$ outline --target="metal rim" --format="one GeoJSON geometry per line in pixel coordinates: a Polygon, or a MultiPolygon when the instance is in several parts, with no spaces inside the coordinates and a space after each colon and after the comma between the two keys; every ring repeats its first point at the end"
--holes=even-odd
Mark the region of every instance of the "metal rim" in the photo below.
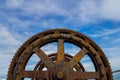
{"type": "Polygon", "coordinates": [[[112,75],[109,63],[107,59],[101,49],[91,40],[87,37],[80,33],[73,31],[65,29],[53,29],[55,30],[50,30],[39,33],[36,35],[32,37],[23,44],[16,53],[12,61],[9,69],[8,74],[7,80],[24,80],[24,77],[35,78],[39,78],[49,80],[70,80],[86,79],[105,80],[112,80],[112,75]],[[27,62],[31,56],[34,53],[38,55],[39,57],[43,62],[47,68],[49,70],[45,71],[25,71],[25,67],[27,62]],[[94,66],[96,70],[95,72],[78,72],[80,71],[74,72],[72,68],[83,58],[85,54],[88,54],[89,56],[92,60],[94,64],[94,66]],[[50,43],[53,42],[58,42],[57,61],[55,64],[40,48],[41,47],[46,44],[50,43]],[[64,59],[64,42],[68,42],[76,45],[80,47],[82,49],[68,62],[67,63],[64,59]],[[60,66],[62,67],[59,67],[60,66]]]}

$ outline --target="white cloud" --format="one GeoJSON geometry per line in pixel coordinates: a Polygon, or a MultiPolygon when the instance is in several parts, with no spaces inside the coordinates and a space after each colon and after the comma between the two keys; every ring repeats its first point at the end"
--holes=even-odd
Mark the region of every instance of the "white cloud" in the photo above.
{"type": "Polygon", "coordinates": [[[0,64],[3,66],[0,66],[0,70],[1,68],[0,73],[0,78],[6,78],[8,70],[9,65],[11,61],[13,55],[10,55],[0,54],[0,64]]]}
{"type": "Polygon", "coordinates": [[[118,62],[120,62],[120,58],[111,58],[109,61],[113,72],[115,70],[120,70],[120,66],[118,62]]]}
{"type": "Polygon", "coordinates": [[[6,3],[7,7],[12,8],[16,8],[21,7],[21,6],[23,2],[23,0],[6,0],[6,3]]]}
{"type": "MultiPolygon", "coordinates": [[[[97,22],[95,21],[98,16],[97,17],[98,12],[98,8],[99,9],[95,1],[91,0],[87,1],[89,0],[83,0],[79,5],[76,10],[76,14],[78,14],[78,18],[83,22],[87,23],[92,22],[97,22]],[[77,12],[77,10],[78,10],[78,11],[77,12]]],[[[76,16],[76,18],[77,18],[77,17],[76,16]]]]}
{"type": "MultiPolygon", "coordinates": [[[[72,1],[69,3],[66,1],[60,2],[62,1],[43,0],[45,1],[39,0],[36,1],[32,0],[6,0],[6,5],[4,5],[5,10],[7,10],[9,11],[9,15],[5,12],[8,15],[5,17],[8,22],[14,24],[14,25],[18,23],[18,25],[16,26],[30,26],[31,24],[35,24],[41,20],[45,16],[53,16],[55,15],[65,17],[64,22],[74,24],[72,25],[79,24],[85,24],[98,23],[104,20],[110,20],[119,21],[120,19],[120,10],[119,12],[120,4],[119,6],[120,0],[99,0],[101,1],[95,0],[83,0],[75,2],[76,1],[72,1]],[[19,16],[27,17],[32,18],[32,21],[28,21],[24,20],[24,21],[19,19],[19,16]],[[9,16],[10,18],[10,19],[8,18],[9,16]],[[11,8],[12,6],[12,10],[11,8]],[[16,21],[17,23],[15,23],[16,21]],[[72,2],[74,3],[71,3],[72,2]],[[73,7],[70,7],[71,6],[73,7]],[[14,18],[11,18],[12,17],[14,18]]],[[[46,24],[49,24],[48,20],[47,22],[46,20],[46,24]]],[[[55,20],[55,23],[59,22],[55,20]]],[[[50,24],[56,28],[56,26],[50,24]]],[[[1,16],[4,15],[3,13],[1,16]]]]}
{"type": "Polygon", "coordinates": [[[13,0],[11,1],[7,0],[6,3],[6,4],[8,7],[9,9],[9,6],[13,7],[15,10],[16,8],[19,9],[24,12],[25,15],[32,15],[30,14],[34,15],[35,18],[36,14],[38,16],[43,16],[49,13],[61,14],[61,16],[63,12],[64,14],[64,10],[60,9],[54,2],[50,0],[45,0],[43,1],[39,0],[35,1],[31,0],[30,1],[20,0],[13,0]]]}
{"type": "Polygon", "coordinates": [[[0,33],[0,38],[1,42],[0,40],[0,45],[5,46],[14,46],[20,44],[20,42],[14,38],[12,34],[9,32],[8,28],[2,25],[0,25],[0,29],[1,35],[0,33]]]}
{"type": "Polygon", "coordinates": [[[80,8],[76,9],[80,12],[77,14],[81,16],[81,20],[82,18],[84,22],[84,19],[86,22],[86,19],[88,23],[88,21],[93,22],[91,21],[96,22],[97,21],[98,22],[105,19],[106,20],[112,20],[119,21],[120,19],[120,10],[119,12],[120,7],[119,2],[120,4],[120,0],[99,0],[101,1],[95,0],[88,0],[90,1],[86,0],[83,0],[80,4],[80,8]]]}
{"type": "Polygon", "coordinates": [[[89,34],[89,36],[94,37],[102,37],[107,36],[118,33],[119,31],[120,33],[120,28],[115,28],[117,29],[103,29],[99,31],[97,31],[97,32],[93,34],[89,34]]]}
{"type": "MultiPolygon", "coordinates": [[[[2,7],[0,5],[0,18],[1,16],[0,22],[1,22],[6,25],[8,25],[11,27],[0,25],[0,33],[1,31],[0,38],[0,56],[1,54],[0,59],[3,59],[7,57],[8,59],[5,61],[4,62],[0,61],[0,64],[4,64],[2,67],[6,67],[0,72],[0,74],[5,75],[7,71],[7,68],[13,54],[21,43],[22,40],[23,42],[26,36],[21,37],[19,32],[17,33],[16,34],[16,30],[23,29],[23,31],[28,29],[30,28],[25,28],[31,26],[31,25],[38,26],[42,29],[43,27],[46,28],[57,28],[57,26],[60,27],[58,26],[64,27],[64,25],[62,22],[61,24],[57,21],[59,21],[56,16],[60,16],[65,17],[64,21],[63,22],[69,25],[72,24],[76,26],[77,24],[77,26],[81,24],[86,24],[90,23],[90,24],[98,22],[99,23],[102,21],[107,20],[120,21],[120,4],[119,6],[120,0],[86,0],[76,1],[76,2],[72,0],[65,1],[43,0],[6,0],[5,6],[1,1],[2,7]],[[44,19],[45,16],[53,16],[53,18],[51,19],[44,19]],[[14,30],[14,34],[8,29],[13,28],[12,30],[14,30]],[[7,55],[7,56],[4,55],[8,54],[7,55]],[[26,19],[27,17],[27,21],[26,19]]],[[[108,53],[110,53],[106,55],[108,56],[110,61],[113,68],[117,68],[115,67],[120,65],[115,62],[120,60],[120,59],[115,57],[118,56],[119,49],[115,49],[117,48],[113,46],[109,46],[109,50],[108,48],[103,49],[108,53]],[[113,55],[113,53],[115,54],[117,55],[113,55]],[[113,57],[115,58],[110,58],[113,57]]],[[[119,28],[115,29],[116,28],[112,29],[108,29],[96,30],[95,34],[90,34],[89,36],[98,38],[99,37],[108,37],[112,35],[113,34],[117,34],[120,30],[119,28]]],[[[24,34],[29,35],[34,34],[34,32],[30,32],[29,34],[29,30],[24,32],[26,33],[24,34]]],[[[46,53],[52,53],[51,47],[48,47],[49,51],[46,50],[46,53]]],[[[116,39],[112,42],[117,43],[120,41],[119,39],[116,39]]],[[[88,66],[89,68],[89,65],[85,65],[88,66]]],[[[76,28],[74,27],[73,27],[74,29],[76,28]]],[[[78,29],[79,28],[75,29],[78,30],[78,29]]],[[[55,50],[54,47],[53,50],[55,50]]]]}
{"type": "Polygon", "coordinates": [[[34,21],[26,20],[19,19],[18,17],[13,16],[9,16],[9,18],[7,20],[9,24],[12,24],[11,28],[12,27],[13,27],[18,29],[19,26],[19,29],[26,29],[31,25],[34,24],[34,21]]]}
{"type": "Polygon", "coordinates": [[[1,47],[0,51],[1,53],[0,54],[10,54],[16,51],[17,47],[22,43],[16,39],[14,35],[13,37],[13,33],[12,35],[8,28],[2,25],[0,25],[0,33],[1,31],[0,38],[1,41],[0,42],[0,47],[1,47]]]}
{"type": "Polygon", "coordinates": [[[119,6],[120,0],[102,0],[100,9],[99,9],[101,17],[102,17],[109,20],[120,20],[120,9],[119,11],[120,8],[120,4],[119,6]]]}
{"type": "Polygon", "coordinates": [[[120,43],[120,38],[115,39],[112,43],[114,44],[119,43],[120,43]]]}
{"type": "Polygon", "coordinates": [[[95,0],[89,0],[89,1],[87,0],[83,0],[79,5],[79,6],[76,10],[76,14],[78,14],[78,17],[81,21],[86,22],[100,22],[100,21],[105,19],[106,20],[110,20],[119,21],[120,19],[120,10],[119,12],[120,7],[119,2],[120,4],[120,0],[99,0],[101,1],[95,0]]]}
{"type": "Polygon", "coordinates": [[[20,45],[20,42],[17,40],[16,39],[13,35],[12,33],[11,35],[11,33],[7,27],[2,25],[1,23],[0,26],[0,34],[1,32],[0,37],[0,60],[1,58],[0,63],[1,64],[3,65],[1,66],[0,67],[1,71],[0,69],[0,79],[2,77],[6,77],[7,71],[8,71],[8,67],[10,63],[11,59],[12,61],[13,52],[14,54],[17,49],[18,45],[20,45]]]}

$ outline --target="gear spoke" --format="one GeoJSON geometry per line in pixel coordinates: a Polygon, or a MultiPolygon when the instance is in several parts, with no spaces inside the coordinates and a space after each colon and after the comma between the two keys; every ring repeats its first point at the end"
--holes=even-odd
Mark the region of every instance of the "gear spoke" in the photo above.
{"type": "Polygon", "coordinates": [[[37,48],[39,47],[35,48],[34,52],[35,50],[36,53],[45,64],[48,68],[49,68],[53,67],[53,63],[51,59],[39,48],[37,48]]]}
{"type": "Polygon", "coordinates": [[[64,60],[64,40],[63,39],[59,39],[58,42],[58,51],[57,58],[58,62],[59,62],[63,60],[64,60]]]}
{"type": "Polygon", "coordinates": [[[82,49],[82,50],[79,51],[71,60],[67,63],[68,67],[73,68],[75,65],[76,64],[83,58],[86,53],[86,51],[82,49]]]}
{"type": "Polygon", "coordinates": [[[48,75],[47,77],[47,71],[24,71],[22,75],[23,78],[36,78],[43,79],[47,79],[48,75]]]}
{"type": "Polygon", "coordinates": [[[74,72],[74,79],[99,79],[99,72],[74,72]]]}

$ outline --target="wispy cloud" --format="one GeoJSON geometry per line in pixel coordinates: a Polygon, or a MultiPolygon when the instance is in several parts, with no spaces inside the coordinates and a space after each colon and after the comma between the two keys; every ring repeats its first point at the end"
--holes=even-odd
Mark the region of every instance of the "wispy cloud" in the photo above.
{"type": "Polygon", "coordinates": [[[119,43],[120,43],[120,38],[115,39],[112,43],[114,44],[119,43]]]}
{"type": "Polygon", "coordinates": [[[13,36],[8,29],[8,28],[2,25],[0,25],[0,32],[3,34],[0,34],[0,38],[1,42],[0,40],[0,45],[5,46],[9,46],[7,45],[14,46],[20,44],[20,42],[19,41],[14,38],[16,37],[13,37],[13,36]]]}
{"type": "Polygon", "coordinates": [[[62,15],[64,13],[64,9],[62,9],[56,5],[53,1],[49,0],[40,1],[40,0],[35,1],[31,0],[30,1],[18,0],[10,0],[12,1],[7,0],[6,3],[7,8],[12,8],[13,10],[18,9],[19,9],[23,12],[25,12],[24,16],[25,15],[34,15],[34,17],[37,16],[37,17],[40,16],[41,17],[47,14],[51,14],[50,13],[62,15]],[[28,5],[31,4],[33,5],[28,5]]]}
{"type": "Polygon", "coordinates": [[[12,53],[11,55],[7,55],[3,54],[0,53],[0,60],[1,58],[0,63],[2,66],[0,66],[0,70],[1,68],[0,73],[0,80],[2,78],[6,78],[7,76],[8,68],[12,57],[13,57],[12,53]]]}
{"type": "MultiPolygon", "coordinates": [[[[74,24],[81,26],[79,25],[81,24],[85,24],[98,23],[102,21],[100,20],[112,20],[119,21],[120,19],[120,11],[118,10],[120,7],[119,3],[120,1],[118,0],[99,0],[101,1],[93,0],[84,0],[76,2],[77,1],[69,1],[69,3],[66,1],[57,1],[45,0],[43,1],[39,0],[35,1],[31,0],[27,1],[23,0],[10,0],[12,1],[7,0],[2,2],[4,2],[4,4],[1,8],[1,12],[2,14],[0,15],[1,17],[4,16],[3,19],[3,20],[7,21],[8,24],[10,24],[10,23],[17,26],[30,26],[31,24],[35,24],[39,22],[43,19],[45,19],[42,17],[48,16],[59,16],[64,17],[63,21],[69,24],[75,25],[74,24]],[[20,19],[20,17],[25,17],[24,19],[20,19]],[[8,13],[9,11],[9,15],[8,13]],[[31,4],[33,5],[30,5],[31,4]],[[71,6],[73,7],[70,7],[71,6]]],[[[54,23],[60,22],[58,21],[60,20],[56,20],[55,18],[52,18],[56,21],[54,23]]],[[[48,25],[49,24],[48,20],[47,22],[46,20],[46,25],[48,21],[48,25]]],[[[49,19],[50,21],[52,20],[50,19],[49,19]]],[[[57,18],[59,17],[55,17],[57,18]]],[[[55,25],[54,27],[56,27],[55,25]]]]}
{"type": "Polygon", "coordinates": [[[120,11],[118,10],[120,7],[119,3],[120,1],[120,0],[101,0],[101,6],[99,10],[100,10],[100,13],[101,17],[106,19],[111,20],[109,19],[119,21],[120,19],[120,11]]]}
{"type": "Polygon", "coordinates": [[[1,32],[0,37],[0,60],[1,58],[0,63],[1,64],[3,65],[1,66],[0,67],[1,71],[0,69],[0,79],[2,77],[6,77],[7,71],[8,71],[8,67],[13,56],[13,52],[14,54],[17,49],[18,45],[22,44],[17,40],[16,39],[13,35],[12,33],[11,35],[11,33],[7,27],[0,24],[0,34],[1,32]]]}
{"type": "MultiPolygon", "coordinates": [[[[98,24],[105,21],[118,22],[120,21],[120,4],[119,6],[120,0],[81,0],[77,1],[69,0],[23,0],[3,0],[1,1],[0,2],[0,40],[0,59],[6,59],[4,62],[0,60],[0,64],[4,64],[3,65],[0,69],[2,69],[2,71],[0,71],[0,74],[4,76],[7,74],[8,64],[10,64],[10,60],[12,59],[13,54],[18,48],[26,39],[34,34],[47,29],[54,28],[64,27],[65,28],[75,29],[78,31],[86,26],[88,26],[92,24],[98,24]]],[[[112,67],[113,68],[117,68],[115,67],[120,65],[115,62],[117,61],[115,60],[120,61],[120,60],[117,56],[119,55],[119,46],[120,38],[119,36],[120,32],[120,28],[116,27],[110,28],[107,26],[103,28],[99,27],[99,29],[92,30],[92,32],[87,35],[92,38],[97,38],[96,42],[100,41],[100,44],[104,50],[111,63],[112,67]]],[[[47,46],[45,50],[47,54],[48,53],[51,53],[51,47],[47,46]],[[49,49],[50,51],[46,50],[49,49]]],[[[75,53],[76,49],[72,49],[68,51],[70,52],[74,51],[75,53]]],[[[86,32],[89,32],[89,29],[87,29],[86,32]]],[[[89,27],[93,29],[95,28],[89,27]]]]}
{"type": "Polygon", "coordinates": [[[119,56],[120,52],[120,50],[119,46],[109,46],[108,44],[108,47],[104,47],[103,50],[105,53],[110,63],[111,67],[113,71],[117,69],[120,69],[119,65],[120,66],[118,63],[120,60],[119,56]]]}
{"type": "Polygon", "coordinates": [[[103,29],[99,31],[97,31],[97,32],[93,34],[89,34],[89,36],[94,37],[102,37],[107,36],[118,33],[119,31],[120,33],[120,28],[115,29],[117,28],[113,29],[103,29]]]}

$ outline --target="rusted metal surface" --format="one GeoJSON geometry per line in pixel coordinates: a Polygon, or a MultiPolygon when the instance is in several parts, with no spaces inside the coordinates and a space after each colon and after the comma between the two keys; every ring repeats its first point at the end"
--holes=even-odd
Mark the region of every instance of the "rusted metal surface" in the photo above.
{"type": "Polygon", "coordinates": [[[32,37],[28,40],[19,48],[14,57],[11,63],[8,73],[7,80],[24,80],[25,78],[29,78],[32,80],[87,80],[91,79],[98,80],[112,80],[112,74],[109,63],[107,59],[101,49],[91,40],[87,37],[82,34],[71,30],[63,29],[55,29],[51,30],[45,31],[36,35],[32,37]],[[92,60],[94,64],[95,70],[94,72],[87,72],[82,64],[83,63],[80,63],[81,60],[87,53],[92,60]],[[69,55],[65,53],[64,44],[66,42],[68,42],[77,45],[81,50],[74,56],[69,55]],[[45,45],[50,43],[52,42],[56,42],[58,43],[57,52],[55,53],[51,53],[51,55],[47,55],[44,51],[43,52],[40,48],[45,45]],[[32,54],[36,54],[39,57],[41,61],[39,61],[37,65],[34,68],[34,70],[25,70],[26,65],[32,54]],[[47,67],[46,68],[48,69],[44,71],[43,68],[47,67]],[[75,68],[75,70],[72,69],[75,68]]]}

